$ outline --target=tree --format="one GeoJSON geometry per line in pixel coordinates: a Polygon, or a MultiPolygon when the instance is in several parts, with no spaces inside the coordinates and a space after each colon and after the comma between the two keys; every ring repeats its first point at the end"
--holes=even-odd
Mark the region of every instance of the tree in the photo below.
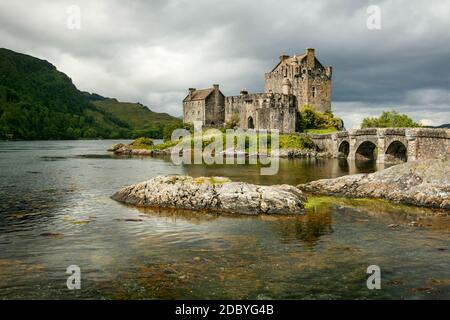
{"type": "Polygon", "coordinates": [[[384,111],[380,117],[368,117],[364,118],[360,128],[385,128],[390,127],[394,128],[411,127],[422,127],[419,123],[414,122],[410,117],[404,114],[401,114],[394,110],[390,111],[384,111]]]}
{"type": "Polygon", "coordinates": [[[87,129],[84,133],[83,136],[83,137],[89,139],[93,139],[98,137],[98,134],[96,130],[92,128],[87,129]]]}

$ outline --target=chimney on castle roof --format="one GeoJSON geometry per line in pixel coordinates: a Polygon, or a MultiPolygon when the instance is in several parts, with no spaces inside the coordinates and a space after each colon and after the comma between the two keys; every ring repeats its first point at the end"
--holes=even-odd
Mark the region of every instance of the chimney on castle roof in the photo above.
{"type": "Polygon", "coordinates": [[[329,66],[325,68],[326,75],[330,78],[332,77],[332,68],[333,67],[329,66]]]}
{"type": "Polygon", "coordinates": [[[290,57],[288,56],[290,55],[281,54],[279,58],[280,60],[280,62],[282,62],[290,57]]]}
{"type": "Polygon", "coordinates": [[[196,88],[189,88],[188,90],[188,94],[190,100],[192,98],[192,94],[196,91],[196,88]]]}
{"type": "Polygon", "coordinates": [[[246,88],[242,88],[240,91],[240,95],[243,96],[248,95],[248,90],[246,88]]]}
{"type": "Polygon", "coordinates": [[[313,69],[315,65],[315,49],[313,48],[308,48],[306,49],[307,61],[307,65],[308,69],[313,69]]]}

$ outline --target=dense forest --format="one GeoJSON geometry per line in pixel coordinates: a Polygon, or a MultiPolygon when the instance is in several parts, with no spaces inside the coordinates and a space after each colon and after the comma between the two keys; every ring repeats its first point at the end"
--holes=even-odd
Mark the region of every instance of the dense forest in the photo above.
{"type": "MultiPolygon", "coordinates": [[[[112,113],[106,105],[98,106],[95,101],[103,101],[107,99],[97,95],[84,93],[78,90],[67,75],[57,70],[55,66],[46,61],[5,49],[0,49],[0,139],[4,140],[21,139],[27,140],[44,139],[113,138],[131,138],[147,128],[154,129],[150,135],[155,138],[162,137],[162,128],[166,123],[170,124],[178,122],[179,120],[166,114],[160,114],[150,111],[147,107],[148,113],[144,120],[149,122],[138,126],[126,117],[120,117],[121,112],[117,111],[121,104],[113,98],[115,108],[112,113]],[[153,119],[157,120],[152,124],[153,119]]],[[[128,107],[126,114],[134,111],[128,107]]]]}

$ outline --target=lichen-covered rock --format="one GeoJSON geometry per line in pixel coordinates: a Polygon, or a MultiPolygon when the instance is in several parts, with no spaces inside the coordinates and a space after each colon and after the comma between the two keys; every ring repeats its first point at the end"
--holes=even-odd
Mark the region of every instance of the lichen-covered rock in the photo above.
{"type": "Polygon", "coordinates": [[[396,202],[436,208],[450,209],[450,160],[441,159],[443,160],[427,160],[410,162],[394,166],[384,170],[370,174],[359,174],[346,176],[333,179],[324,179],[297,186],[302,190],[314,193],[362,198],[381,198],[396,202]]]}
{"type": "Polygon", "coordinates": [[[119,149],[120,149],[125,146],[124,144],[120,143],[119,144],[115,144],[110,147],[107,151],[112,152],[114,152],[118,150],[119,149]]]}
{"type": "Polygon", "coordinates": [[[132,152],[132,151],[131,147],[127,145],[124,145],[119,148],[118,148],[113,152],[116,154],[131,154],[132,152]]]}
{"type": "Polygon", "coordinates": [[[159,176],[148,181],[125,187],[120,190],[111,197],[115,200],[128,204],[143,207],[161,207],[194,210],[207,210],[222,213],[236,213],[252,215],[263,214],[300,214],[304,212],[304,204],[306,200],[301,191],[294,187],[288,185],[262,186],[240,182],[231,182],[228,178],[218,177],[207,178],[205,177],[195,178],[187,176],[159,176]]]}

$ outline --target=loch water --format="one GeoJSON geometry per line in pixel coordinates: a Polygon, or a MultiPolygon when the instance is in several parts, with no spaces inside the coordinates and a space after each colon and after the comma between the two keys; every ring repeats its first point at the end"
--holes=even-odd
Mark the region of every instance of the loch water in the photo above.
{"type": "Polygon", "coordinates": [[[258,165],[175,165],[167,158],[133,157],[115,156],[105,151],[111,145],[120,141],[66,141],[0,142],[0,299],[302,299],[450,299],[450,219],[448,214],[428,209],[393,204],[377,200],[309,196],[306,215],[293,217],[267,216],[237,216],[163,209],[141,210],[112,201],[109,197],[122,186],[143,181],[158,175],[175,174],[198,176],[225,176],[233,180],[268,185],[284,183],[293,185],[322,178],[331,178],[352,173],[377,171],[377,165],[371,162],[351,163],[344,159],[281,159],[278,175],[261,177],[258,165]],[[70,265],[80,266],[81,274],[81,290],[68,290],[66,282],[70,274],[65,272],[70,265]],[[367,267],[377,265],[381,270],[381,290],[367,289],[367,267]]]}

